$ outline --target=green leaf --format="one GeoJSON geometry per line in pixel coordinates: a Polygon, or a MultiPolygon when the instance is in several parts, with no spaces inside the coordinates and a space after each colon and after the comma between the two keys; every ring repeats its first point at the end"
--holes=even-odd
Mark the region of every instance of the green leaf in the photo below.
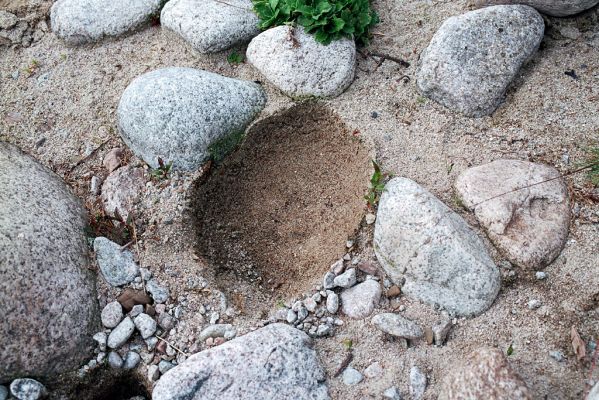
{"type": "Polygon", "coordinates": [[[334,30],[333,28],[333,32],[338,32],[342,30],[345,25],[345,21],[343,19],[335,17],[335,18],[332,19],[334,30]]]}
{"type": "Polygon", "coordinates": [[[508,348],[506,354],[507,352],[507,356],[511,356],[513,353],[514,352],[512,344],[510,344],[508,348]]]}
{"type": "Polygon", "coordinates": [[[321,29],[316,32],[315,37],[316,41],[322,44],[326,44],[330,43],[330,41],[327,43],[329,36],[324,30],[321,29]]]}
{"type": "Polygon", "coordinates": [[[269,4],[271,8],[271,9],[275,10],[277,7],[279,3],[279,0],[269,0],[269,4]]]}

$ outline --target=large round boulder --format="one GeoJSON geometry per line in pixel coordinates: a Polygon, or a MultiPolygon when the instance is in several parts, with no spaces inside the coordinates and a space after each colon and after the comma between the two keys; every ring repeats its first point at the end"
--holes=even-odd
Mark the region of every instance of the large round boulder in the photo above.
{"type": "Polygon", "coordinates": [[[599,0],[482,0],[479,2],[486,5],[493,4],[524,4],[535,8],[541,12],[553,16],[562,17],[577,14],[593,7],[599,3],[599,0]]]}
{"type": "Polygon", "coordinates": [[[0,383],[7,382],[13,378],[27,376],[47,378],[80,366],[93,348],[92,335],[100,328],[93,273],[88,269],[89,261],[85,235],[86,217],[84,209],[60,178],[12,145],[0,142],[0,309],[3,315],[0,327],[0,383]]]}

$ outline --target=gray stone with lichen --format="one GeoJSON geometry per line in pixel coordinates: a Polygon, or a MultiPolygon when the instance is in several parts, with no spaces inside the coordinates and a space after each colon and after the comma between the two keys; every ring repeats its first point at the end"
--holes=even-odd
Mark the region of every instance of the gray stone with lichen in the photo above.
{"type": "Polygon", "coordinates": [[[94,274],[88,269],[90,265],[85,234],[87,223],[86,213],[81,203],[58,176],[12,145],[0,141],[0,277],[0,308],[3,314],[3,322],[0,326],[0,383],[21,376],[37,376],[51,379],[59,374],[79,367],[91,354],[93,347],[92,335],[100,328],[99,310],[96,299],[94,274]]]}
{"type": "Polygon", "coordinates": [[[422,53],[417,74],[417,84],[420,91],[426,96],[450,109],[471,117],[480,117],[492,114],[501,103],[508,87],[520,69],[537,51],[544,34],[544,21],[538,12],[529,6],[515,5],[513,6],[494,6],[473,11],[447,19],[435,34],[426,50],[422,53]]]}
{"type": "Polygon", "coordinates": [[[214,0],[171,0],[164,7],[161,14],[161,25],[177,33],[201,53],[212,53],[222,51],[243,43],[247,42],[260,33],[258,26],[259,20],[256,14],[252,11],[252,0],[229,0],[225,2],[214,0]]]}
{"type": "Polygon", "coordinates": [[[167,162],[173,162],[173,168],[185,170],[196,170],[211,157],[211,152],[221,150],[214,147],[228,138],[243,131],[263,108],[266,102],[266,95],[260,86],[256,83],[229,78],[202,70],[178,67],[170,67],[152,71],[134,79],[124,92],[119,103],[117,114],[121,136],[134,153],[155,169],[158,165],[158,157],[167,162]]]}

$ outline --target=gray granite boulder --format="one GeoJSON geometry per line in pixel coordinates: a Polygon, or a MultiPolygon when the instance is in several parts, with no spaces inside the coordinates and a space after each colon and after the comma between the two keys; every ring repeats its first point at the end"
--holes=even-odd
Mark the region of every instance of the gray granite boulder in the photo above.
{"type": "Polygon", "coordinates": [[[194,170],[198,168],[214,154],[225,152],[236,143],[229,143],[230,139],[240,135],[254,118],[264,107],[266,100],[265,93],[259,85],[252,82],[243,81],[192,68],[171,67],[152,71],[134,79],[123,93],[118,108],[118,122],[121,134],[124,140],[134,153],[154,168],[158,167],[158,157],[162,158],[165,162],[173,162],[173,168],[185,170],[194,170]]]}
{"type": "Polygon", "coordinates": [[[570,207],[567,187],[559,172],[550,166],[523,161],[503,159],[465,170],[457,179],[455,186],[464,206],[473,211],[477,219],[485,229],[489,237],[500,250],[505,253],[510,261],[524,268],[540,269],[552,262],[560,253],[567,239],[570,220],[570,207]]]}
{"type": "Polygon", "coordinates": [[[236,45],[248,42],[261,32],[258,27],[259,19],[252,9],[252,0],[228,0],[224,2],[213,0],[170,0],[163,9],[161,15],[161,25],[177,33],[201,53],[213,53],[228,49],[236,45]]]}
{"type": "Polygon", "coordinates": [[[528,400],[533,398],[524,381],[513,371],[506,358],[500,350],[489,348],[482,348],[473,352],[464,360],[453,368],[446,377],[439,393],[439,400],[468,399],[507,400],[528,400]]]}
{"type": "Polygon", "coordinates": [[[529,6],[515,5],[513,6],[494,6],[473,11],[447,19],[436,33],[428,47],[421,56],[417,76],[417,86],[424,95],[453,110],[471,117],[479,117],[492,114],[503,100],[506,90],[524,63],[532,57],[540,45],[544,32],[544,21],[538,12],[529,6]]]}
{"type": "Polygon", "coordinates": [[[94,250],[96,253],[96,258],[102,274],[106,281],[112,286],[121,286],[132,282],[139,273],[139,267],[135,261],[132,253],[126,249],[122,249],[120,245],[104,237],[96,237],[94,241],[94,250]]]}
{"type": "Polygon", "coordinates": [[[499,273],[483,242],[461,217],[418,184],[406,178],[393,178],[386,186],[380,200],[374,234],[374,248],[379,261],[393,282],[402,286],[402,293],[426,303],[442,306],[449,312],[464,316],[478,315],[491,306],[500,288],[500,278],[499,273]]]}
{"type": "Polygon", "coordinates": [[[333,42],[326,46],[317,42],[312,34],[307,34],[302,27],[280,26],[268,30],[255,37],[248,46],[246,55],[249,62],[270,82],[288,96],[295,98],[310,97],[334,97],[340,95],[353,82],[356,62],[356,55],[355,44],[353,40],[345,38],[333,42]]]}
{"type": "Polygon", "coordinates": [[[593,7],[599,3],[599,0],[478,0],[479,5],[518,4],[524,4],[533,7],[542,13],[554,16],[561,17],[573,15],[589,9],[593,7]]]}
{"type": "Polygon", "coordinates": [[[151,17],[160,11],[161,0],[114,0],[107,2],[103,0],[56,0],[51,9],[51,27],[54,32],[68,43],[74,45],[98,41],[106,37],[114,37],[139,28],[150,21],[151,17]]]}
{"type": "Polygon", "coordinates": [[[0,309],[3,317],[0,326],[0,382],[6,382],[12,378],[26,376],[50,378],[57,374],[77,368],[89,357],[94,346],[92,336],[100,327],[99,308],[96,298],[94,274],[89,270],[90,263],[85,234],[87,219],[85,209],[60,178],[14,146],[0,141],[0,277],[0,309]]]}
{"type": "Polygon", "coordinates": [[[305,333],[285,324],[272,324],[208,350],[192,355],[185,362],[166,372],[156,384],[152,396],[154,400],[250,400],[259,399],[263,400],[276,399],[312,400],[329,399],[324,373],[310,339],[305,333]]]}

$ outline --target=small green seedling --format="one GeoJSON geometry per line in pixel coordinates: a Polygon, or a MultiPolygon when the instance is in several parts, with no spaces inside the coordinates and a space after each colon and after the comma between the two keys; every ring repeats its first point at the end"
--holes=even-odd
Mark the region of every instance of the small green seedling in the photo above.
{"type": "Polygon", "coordinates": [[[228,55],[227,60],[231,65],[236,65],[240,64],[244,62],[244,57],[243,55],[238,53],[235,50],[228,55]]]}
{"type": "Polygon", "coordinates": [[[378,203],[385,186],[385,182],[384,181],[387,175],[382,173],[379,165],[373,160],[372,161],[374,172],[370,180],[370,186],[367,194],[365,197],[369,208],[374,208],[378,203]]]}
{"type": "Polygon", "coordinates": [[[279,298],[276,302],[276,306],[279,308],[283,309],[286,308],[284,300],[280,299],[279,298]]]}
{"type": "Polygon", "coordinates": [[[27,76],[32,76],[38,69],[40,65],[38,61],[36,59],[32,59],[27,67],[23,69],[23,72],[27,74],[29,75],[27,76]]]}
{"type": "Polygon", "coordinates": [[[353,345],[353,341],[351,339],[347,338],[342,341],[343,346],[348,350],[348,351],[352,349],[353,345]]]}
{"type": "Polygon", "coordinates": [[[162,158],[159,157],[158,160],[159,167],[151,170],[150,172],[150,176],[155,179],[159,180],[163,180],[168,178],[168,175],[172,168],[172,166],[173,162],[165,163],[162,158]]]}
{"type": "Polygon", "coordinates": [[[514,353],[513,344],[511,343],[508,348],[506,354],[508,355],[506,356],[510,356],[514,353]]]}

